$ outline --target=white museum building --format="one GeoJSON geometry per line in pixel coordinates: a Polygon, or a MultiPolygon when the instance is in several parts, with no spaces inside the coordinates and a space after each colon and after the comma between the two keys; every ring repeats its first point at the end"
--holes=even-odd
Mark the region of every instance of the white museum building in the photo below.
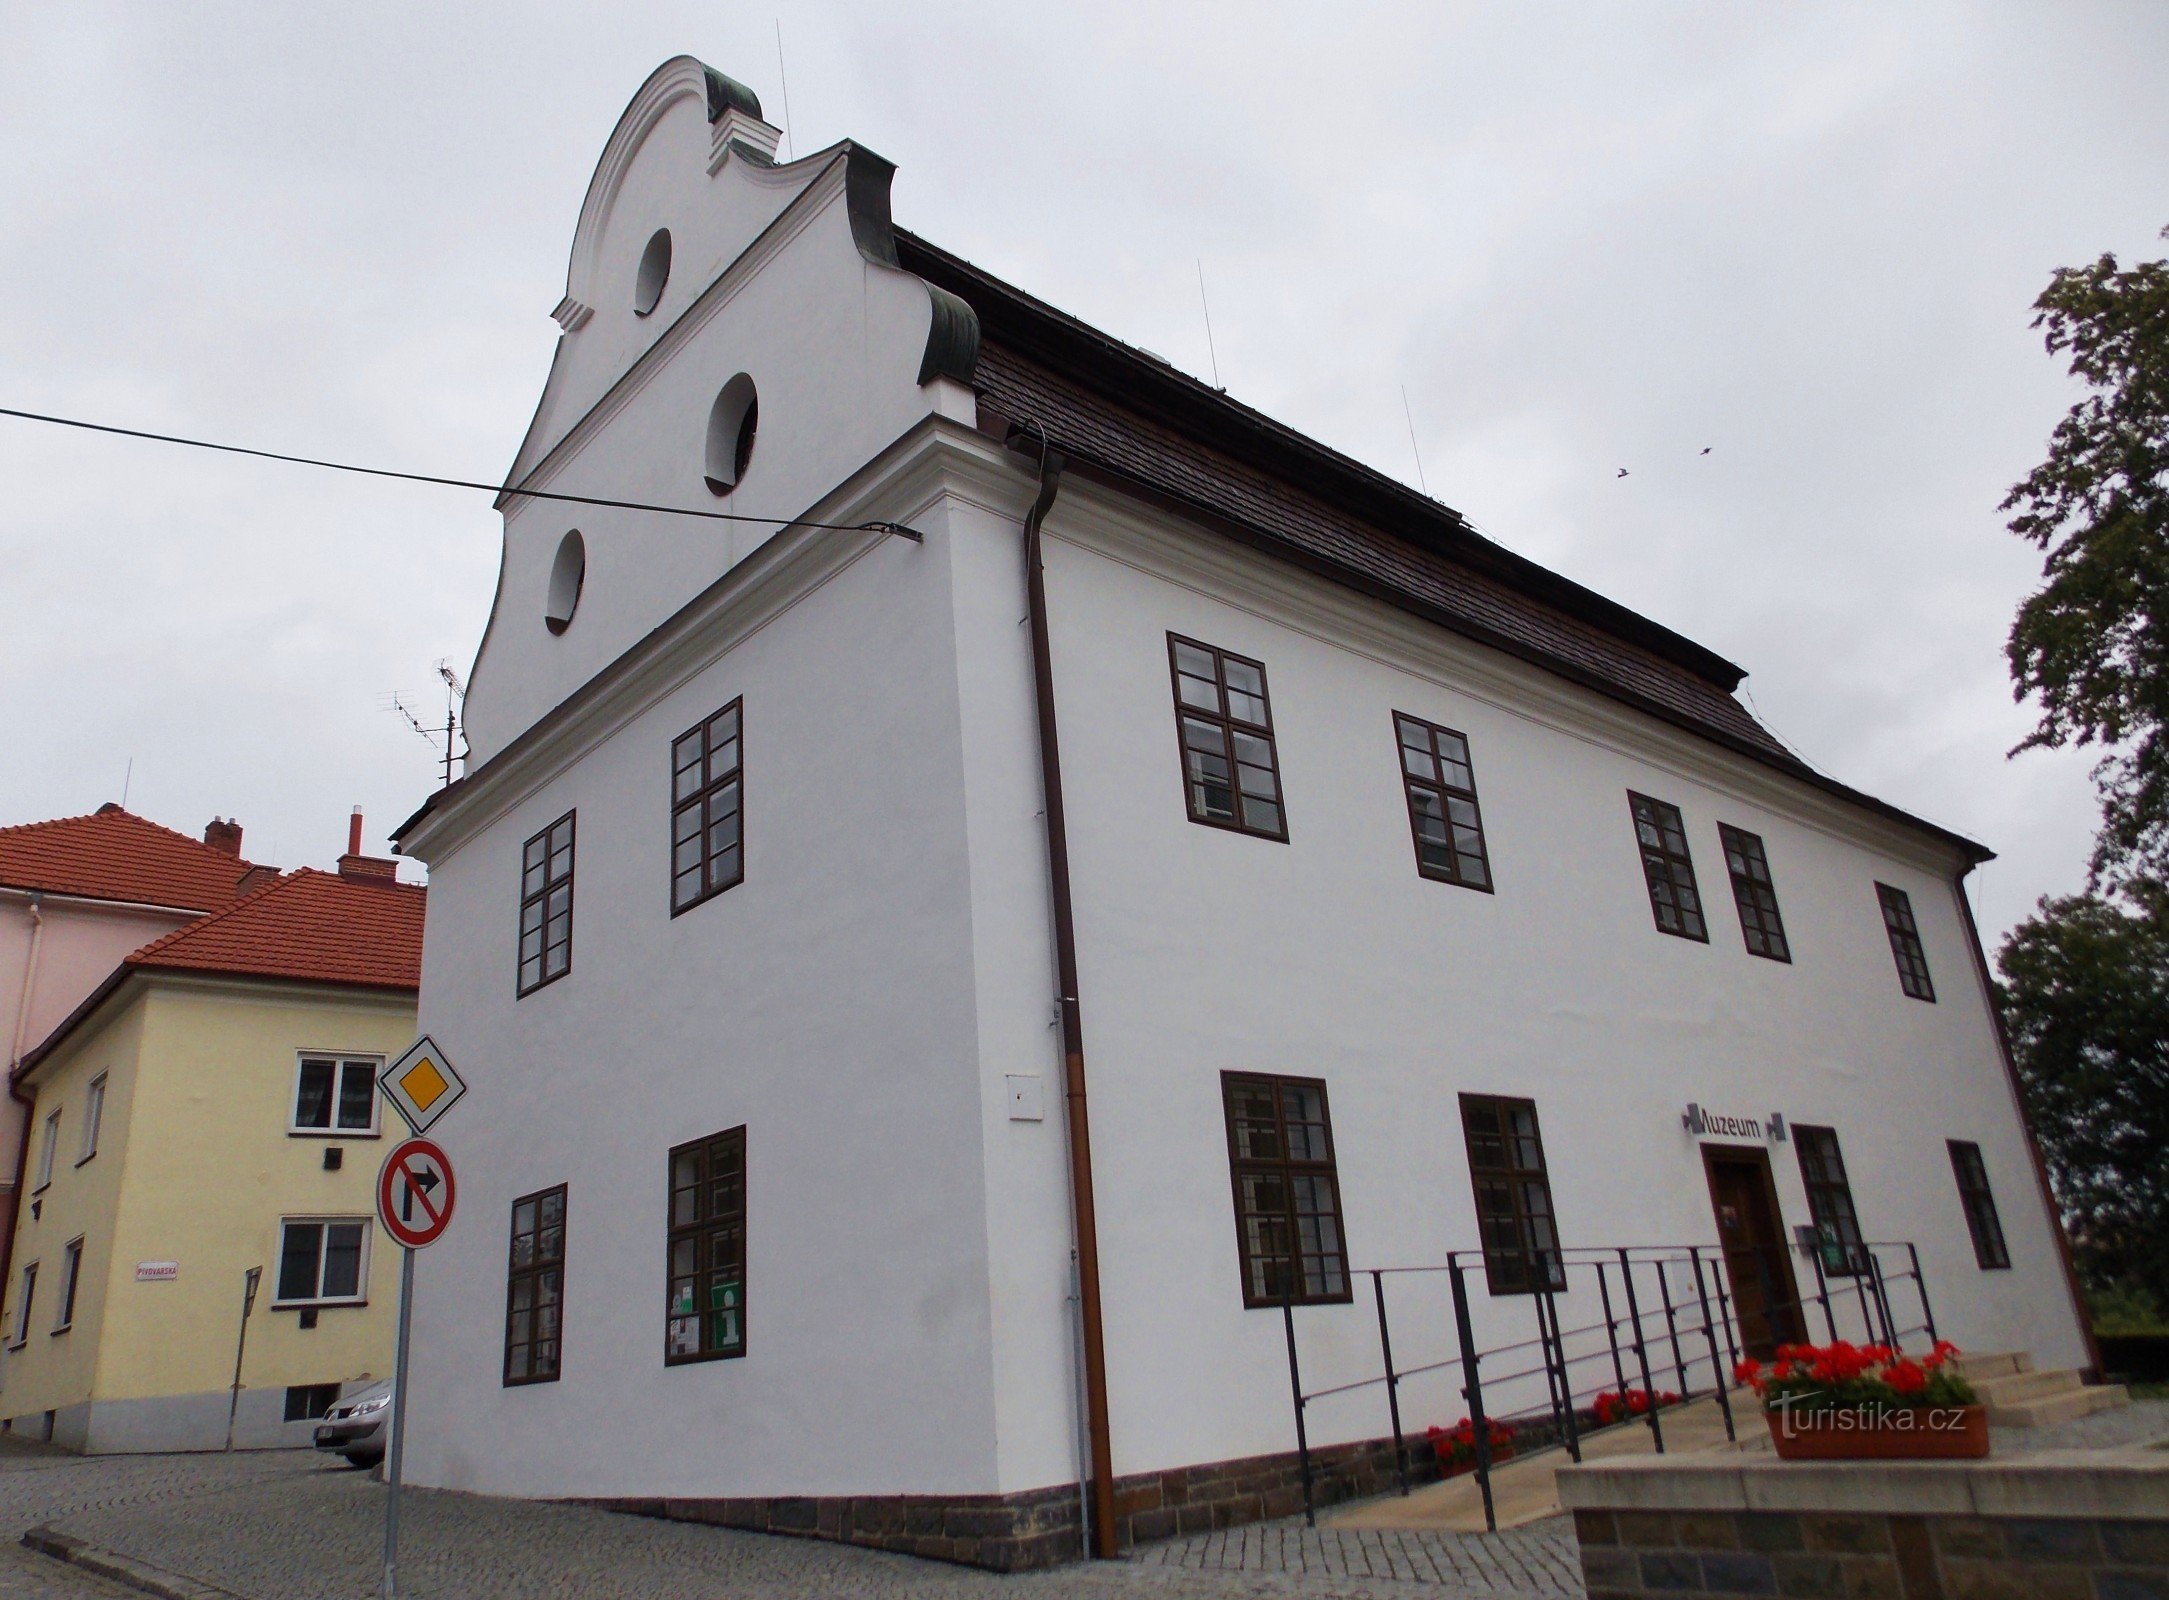
{"type": "Polygon", "coordinates": [[[848,141],[786,163],[750,92],[683,57],[654,72],[611,132],[578,216],[553,368],[504,492],[502,575],[471,680],[466,771],[400,829],[431,875],[420,1018],[472,1087],[438,1135],[460,1171],[459,1217],[418,1265],[408,1470],[414,1481],[850,1539],[1012,1567],[1297,1505],[1298,1409],[1320,1497],[1377,1485],[1406,1436],[1482,1408],[1542,1426],[1558,1389],[1682,1388],[1780,1340],[1892,1333],[2088,1366],[2089,1341],[1999,1032],[1963,880],[1989,851],[1814,772],[1735,699],[1741,668],[1481,536],[1461,516],[894,226],[888,161],[848,141]],[[1547,1325],[1545,1374],[1497,1355],[1547,1325]],[[1612,1357],[1630,1292],[1646,1336],[1612,1357]]]}

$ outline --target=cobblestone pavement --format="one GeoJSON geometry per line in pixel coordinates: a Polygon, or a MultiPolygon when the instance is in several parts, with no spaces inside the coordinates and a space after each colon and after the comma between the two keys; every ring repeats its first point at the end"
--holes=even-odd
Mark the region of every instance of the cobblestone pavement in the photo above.
{"type": "MultiPolygon", "coordinates": [[[[1562,1583],[1549,1545],[1512,1533],[1492,1555],[1440,1556],[1437,1550],[1476,1542],[1435,1535],[1404,1535],[1401,1566],[1369,1535],[1375,1555],[1353,1556],[1355,1537],[1328,1534],[1338,1553],[1297,1530],[1278,1529],[1283,1554],[1277,1565],[1264,1559],[1269,1529],[1256,1529],[1258,1564],[1192,1539],[1146,1549],[1132,1559],[1008,1577],[852,1547],[650,1520],[567,1506],[412,1490],[403,1501],[402,1592],[421,1600],[720,1600],[1024,1600],[1290,1597],[1294,1600],[1513,1600],[1580,1593],[1562,1583]],[[1542,1549],[1535,1562],[1521,1563],[1506,1552],[1516,1539],[1542,1549]]],[[[103,1600],[127,1592],[12,1545],[25,1528],[45,1523],[165,1573],[188,1577],[243,1600],[370,1600],[377,1590],[385,1490],[371,1477],[301,1452],[84,1459],[14,1445],[0,1451],[0,1596],[46,1600],[103,1600]]],[[[1562,1562],[1573,1566],[1571,1534],[1565,1532],[1562,1562]]]]}
{"type": "Polygon", "coordinates": [[[1193,1571],[1271,1572],[1317,1576],[1326,1580],[1367,1579],[1426,1586],[1425,1591],[1554,1597],[1583,1595],[1578,1549],[1570,1518],[1562,1516],[1494,1534],[1460,1534],[1414,1530],[1306,1528],[1298,1519],[1240,1527],[1149,1546],[1132,1556],[1133,1561],[1193,1571]]]}

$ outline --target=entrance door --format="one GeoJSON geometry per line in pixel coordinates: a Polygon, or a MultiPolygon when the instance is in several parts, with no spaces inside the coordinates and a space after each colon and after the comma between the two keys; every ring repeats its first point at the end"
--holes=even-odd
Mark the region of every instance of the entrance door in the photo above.
{"type": "Polygon", "coordinates": [[[1703,1157],[1733,1299],[1733,1309],[1744,1353],[1767,1362],[1781,1343],[1804,1343],[1805,1331],[1767,1153],[1759,1147],[1703,1146],[1703,1157]]]}

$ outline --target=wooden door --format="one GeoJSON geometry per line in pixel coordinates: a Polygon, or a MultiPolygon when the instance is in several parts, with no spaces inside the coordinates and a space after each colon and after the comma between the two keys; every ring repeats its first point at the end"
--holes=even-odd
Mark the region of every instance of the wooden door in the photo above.
{"type": "Polygon", "coordinates": [[[1743,1353],[1761,1360],[1771,1360],[1779,1343],[1805,1343],[1804,1326],[1767,1152],[1757,1147],[1703,1146],[1703,1155],[1743,1353]]]}

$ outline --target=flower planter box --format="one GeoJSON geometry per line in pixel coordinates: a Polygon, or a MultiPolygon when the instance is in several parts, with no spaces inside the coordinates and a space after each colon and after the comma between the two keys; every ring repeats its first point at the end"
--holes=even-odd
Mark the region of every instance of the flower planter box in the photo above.
{"type": "MultiPolygon", "coordinates": [[[[1474,1454],[1463,1455],[1440,1452],[1438,1456],[1442,1479],[1449,1479],[1475,1472],[1477,1463],[1474,1454]]],[[[1515,1452],[1512,1443],[1494,1447],[1491,1453],[1491,1465],[1494,1469],[1512,1459],[1515,1452]]]]}
{"type": "Polygon", "coordinates": [[[1778,1457],[1786,1461],[1979,1459],[1989,1455],[1990,1445],[1986,1406],[1976,1404],[1957,1407],[1915,1407],[1872,1410],[1814,1411],[1797,1407],[1764,1412],[1778,1457]]]}

